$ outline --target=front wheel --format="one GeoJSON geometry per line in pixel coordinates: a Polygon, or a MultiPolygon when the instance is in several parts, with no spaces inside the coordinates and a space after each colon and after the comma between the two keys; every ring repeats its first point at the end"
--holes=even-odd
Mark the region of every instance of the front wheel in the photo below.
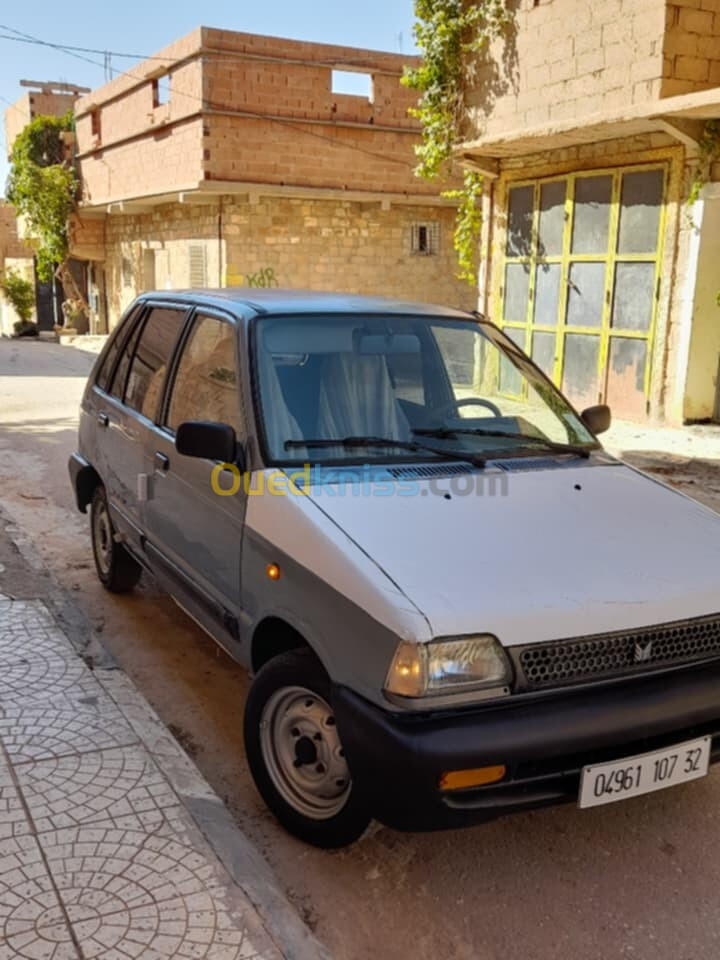
{"type": "Polygon", "coordinates": [[[140,579],[142,568],[121,543],[117,542],[109,512],[106,492],[104,486],[100,485],[95,490],[91,506],[91,531],[94,560],[98,577],[105,588],[112,593],[124,593],[130,591],[140,579]]]}
{"type": "Polygon", "coordinates": [[[256,786],[269,808],[288,831],[303,841],[322,848],[338,848],[352,843],[363,834],[371,819],[366,807],[352,781],[330,702],[330,682],[320,663],[309,649],[298,649],[278,656],[265,665],[254,680],[246,703],[244,727],[246,754],[256,786]]]}

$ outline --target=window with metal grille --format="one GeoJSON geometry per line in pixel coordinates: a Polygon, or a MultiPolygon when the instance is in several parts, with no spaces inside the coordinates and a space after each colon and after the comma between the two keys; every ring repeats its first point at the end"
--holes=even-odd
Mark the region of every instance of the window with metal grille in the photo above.
{"type": "Polygon", "coordinates": [[[190,286],[193,290],[207,287],[207,266],[206,249],[204,245],[198,244],[191,244],[189,248],[189,262],[190,286]]]}
{"type": "Polygon", "coordinates": [[[413,254],[424,255],[436,255],[439,251],[439,222],[425,222],[412,224],[412,234],[411,245],[413,254]]]}

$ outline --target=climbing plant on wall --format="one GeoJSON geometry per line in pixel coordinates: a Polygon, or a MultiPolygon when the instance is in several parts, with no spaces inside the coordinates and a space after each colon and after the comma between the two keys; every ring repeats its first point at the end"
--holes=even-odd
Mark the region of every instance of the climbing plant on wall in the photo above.
{"type": "MultiPolygon", "coordinates": [[[[419,104],[410,111],[422,124],[422,142],[415,148],[418,159],[416,174],[431,181],[448,173],[454,145],[458,138],[465,110],[464,92],[468,65],[472,58],[486,51],[493,40],[502,35],[512,20],[505,0],[414,0],[415,22],[414,35],[422,56],[421,65],[405,69],[403,85],[420,92],[419,104]]],[[[465,175],[463,189],[445,194],[459,201],[454,241],[460,269],[459,275],[471,283],[475,282],[474,264],[481,225],[481,218],[477,203],[482,191],[482,180],[476,173],[465,175]]]]}
{"type": "Polygon", "coordinates": [[[86,307],[84,299],[78,290],[67,265],[69,254],[68,222],[75,205],[78,183],[73,166],[65,160],[65,151],[62,134],[73,129],[72,113],[61,118],[40,116],[27,125],[14,142],[10,156],[10,170],[7,183],[7,198],[19,215],[24,218],[26,230],[36,253],[38,278],[44,282],[50,281],[54,270],[69,292],[86,307]]]}

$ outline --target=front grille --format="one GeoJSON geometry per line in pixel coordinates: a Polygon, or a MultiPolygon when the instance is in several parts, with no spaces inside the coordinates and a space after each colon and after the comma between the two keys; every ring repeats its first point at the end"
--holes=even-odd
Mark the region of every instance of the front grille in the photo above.
{"type": "Polygon", "coordinates": [[[518,669],[518,689],[527,690],[539,689],[633,674],[720,657],[720,614],[708,617],[659,625],[634,631],[590,636],[567,640],[528,645],[512,650],[518,669]]]}

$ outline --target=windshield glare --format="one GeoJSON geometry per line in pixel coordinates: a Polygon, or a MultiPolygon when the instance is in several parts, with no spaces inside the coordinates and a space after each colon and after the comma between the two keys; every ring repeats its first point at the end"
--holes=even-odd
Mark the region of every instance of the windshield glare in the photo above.
{"type": "Polygon", "coordinates": [[[542,378],[511,342],[491,325],[423,316],[354,315],[274,317],[256,319],[254,343],[262,425],[268,455],[274,463],[378,462],[401,459],[432,460],[433,452],[388,447],[323,445],[304,448],[301,441],[328,441],[362,437],[410,443],[421,442],[444,452],[468,452],[482,456],[517,456],[542,450],[542,441],[591,447],[598,444],[561,395],[542,378]],[[499,438],[486,433],[510,434],[499,438]]]}

